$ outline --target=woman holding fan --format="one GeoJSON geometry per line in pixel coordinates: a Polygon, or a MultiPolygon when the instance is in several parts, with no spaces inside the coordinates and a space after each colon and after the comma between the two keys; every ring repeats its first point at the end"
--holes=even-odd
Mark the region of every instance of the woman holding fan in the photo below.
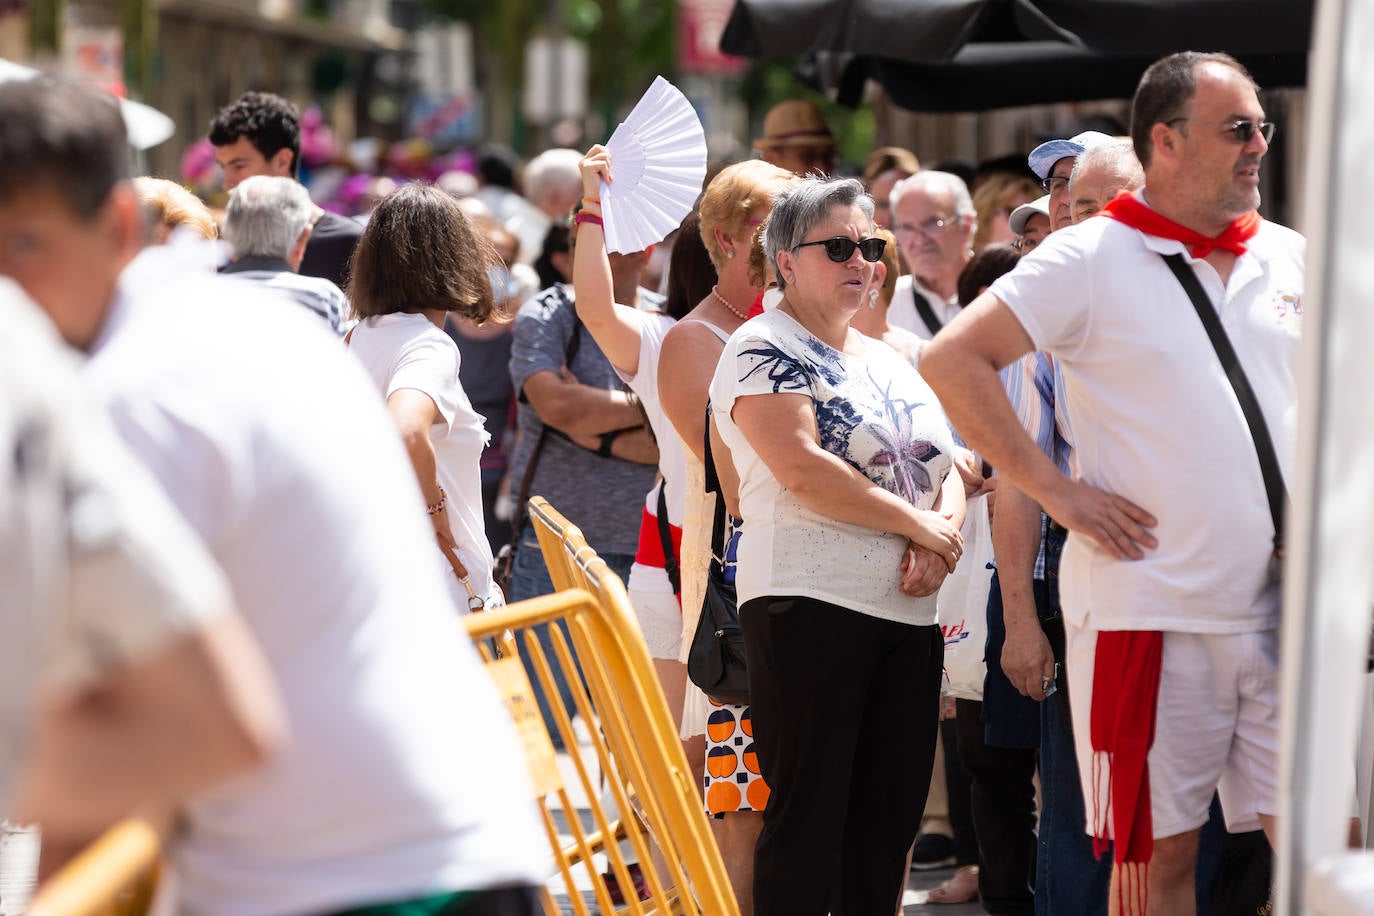
{"type": "Polygon", "coordinates": [[[680,550],[686,486],[685,460],[682,447],[662,409],[658,388],[658,368],[664,337],[680,316],[635,308],[623,303],[634,299],[624,293],[617,295],[616,274],[637,282],[637,271],[630,274],[612,269],[616,260],[640,256],[607,253],[600,197],[601,181],[613,181],[611,157],[605,146],[595,145],[580,162],[584,196],[575,218],[577,243],[573,260],[574,299],[577,315],[623,381],[638,396],[659,446],[660,479],[648,494],[642,516],[638,549],[627,587],[664,694],[680,727],[687,668],[681,661],[680,550]]]}

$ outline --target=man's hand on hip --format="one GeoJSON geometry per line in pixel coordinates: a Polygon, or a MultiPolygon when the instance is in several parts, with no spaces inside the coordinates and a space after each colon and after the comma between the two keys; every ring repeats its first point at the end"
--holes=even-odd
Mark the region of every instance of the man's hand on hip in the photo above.
{"type": "Polygon", "coordinates": [[[1046,512],[1064,527],[1089,537],[1117,560],[1144,559],[1144,549],[1154,549],[1158,542],[1147,529],[1154,527],[1158,521],[1149,513],[1124,498],[1081,482],[1066,479],[1043,503],[1046,512]]]}

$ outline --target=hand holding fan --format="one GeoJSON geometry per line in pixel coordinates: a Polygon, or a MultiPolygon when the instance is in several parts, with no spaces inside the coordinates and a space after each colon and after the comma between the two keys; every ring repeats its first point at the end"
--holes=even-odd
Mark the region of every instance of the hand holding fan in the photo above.
{"type": "Polygon", "coordinates": [[[703,127],[684,94],[660,75],[605,145],[611,159],[614,181],[601,183],[600,196],[607,251],[619,253],[638,252],[658,242],[679,226],[696,202],[705,176],[707,151],[703,127]]]}

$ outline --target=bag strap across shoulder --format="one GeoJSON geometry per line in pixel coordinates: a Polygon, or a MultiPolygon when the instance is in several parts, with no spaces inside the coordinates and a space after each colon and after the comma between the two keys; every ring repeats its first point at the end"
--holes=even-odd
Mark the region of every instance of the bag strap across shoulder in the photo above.
{"type": "MultiPolygon", "coordinates": [[[[514,508],[511,537],[506,554],[513,557],[520,537],[527,511],[532,481],[536,471],[539,458],[550,431],[551,430],[541,419],[540,431],[533,447],[523,475],[514,508]]],[[[574,323],[565,352],[564,364],[571,372],[572,364],[580,348],[582,323],[574,314],[574,323]]],[[[554,290],[560,301],[560,307],[571,307],[571,303],[560,285],[555,285],[554,290]]],[[[522,390],[518,395],[519,400],[527,401],[522,390]]]]}
{"type": "Polygon", "coordinates": [[[666,496],[666,478],[660,482],[657,506],[657,525],[665,560],[665,569],[674,594],[681,594],[680,568],[673,545],[666,496]]]}
{"type": "Polygon", "coordinates": [[[943,329],[943,324],[935,314],[927,298],[919,292],[913,282],[911,289],[915,307],[919,316],[930,332],[932,337],[943,329]]]}
{"type": "Polygon", "coordinates": [[[704,437],[704,485],[706,492],[715,492],[715,502],[711,544],[711,562],[712,572],[723,576],[725,551],[726,512],[722,486],[716,471],[712,453],[710,432],[711,410],[709,401],[706,410],[706,423],[704,437]]]}
{"type": "Polygon", "coordinates": [[[1288,498],[1277,456],[1262,410],[1217,312],[1198,279],[1181,254],[1160,255],[1174,274],[1192,302],[1232,387],[1248,425],[1259,462],[1275,532],[1273,542],[1276,554],[1283,550],[1284,518],[1288,498]]]}

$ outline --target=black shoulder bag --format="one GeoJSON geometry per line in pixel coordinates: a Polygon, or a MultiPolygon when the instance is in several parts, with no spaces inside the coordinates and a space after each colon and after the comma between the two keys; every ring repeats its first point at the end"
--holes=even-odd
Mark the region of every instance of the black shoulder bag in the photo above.
{"type": "Polygon", "coordinates": [[[1275,449],[1260,406],[1215,309],[1194,273],[1180,253],[1161,255],[1188,295],[1202,323],[1233,389],[1248,425],[1259,462],[1274,529],[1273,543],[1275,557],[1283,552],[1284,520],[1288,498],[1275,449]]]}
{"type": "MultiPolygon", "coordinates": [[[[498,552],[494,560],[493,571],[493,580],[503,594],[508,594],[508,587],[514,559],[527,513],[531,485],[542,449],[551,430],[541,419],[541,428],[530,455],[514,506],[510,539],[498,552]]],[[[564,365],[570,369],[580,347],[582,324],[574,315],[574,324],[565,353],[564,365]]],[[[566,306],[570,304],[560,285],[556,289],[561,301],[559,306],[566,306]]],[[[518,396],[521,401],[527,400],[522,390],[518,396]]]]}
{"type": "Polygon", "coordinates": [[[710,444],[710,415],[708,406],[704,462],[706,491],[716,495],[711,547],[711,557],[703,605],[689,651],[687,664],[689,677],[709,698],[722,705],[746,705],[749,701],[748,676],[744,639],[739,620],[735,585],[725,580],[723,563],[726,549],[726,513],[721,484],[716,474],[710,444]]]}

